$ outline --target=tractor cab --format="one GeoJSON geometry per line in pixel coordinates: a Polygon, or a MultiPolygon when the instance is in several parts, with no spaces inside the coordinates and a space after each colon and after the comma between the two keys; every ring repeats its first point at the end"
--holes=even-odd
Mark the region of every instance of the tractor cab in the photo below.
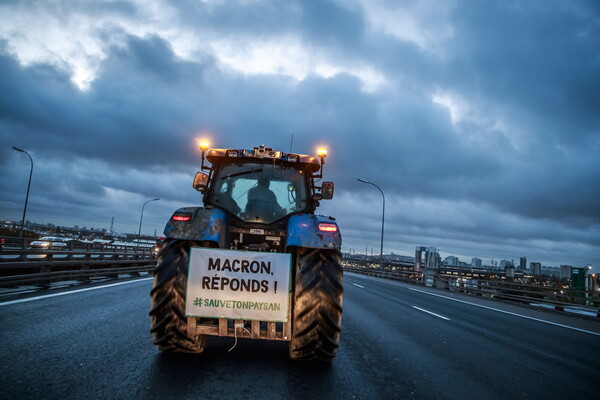
{"type": "Polygon", "coordinates": [[[206,150],[202,154],[202,169],[210,171],[208,175],[202,172],[197,172],[193,187],[204,193],[204,205],[218,207],[240,220],[247,223],[270,224],[293,214],[304,213],[312,213],[318,205],[318,201],[324,198],[329,199],[333,194],[333,182],[324,182],[321,187],[315,186],[315,179],[322,178],[322,169],[326,152],[320,152],[318,158],[305,155],[289,154],[261,146],[250,150],[224,149],[211,149],[205,157],[206,150]],[[205,158],[211,163],[211,168],[204,165],[205,158]]]}

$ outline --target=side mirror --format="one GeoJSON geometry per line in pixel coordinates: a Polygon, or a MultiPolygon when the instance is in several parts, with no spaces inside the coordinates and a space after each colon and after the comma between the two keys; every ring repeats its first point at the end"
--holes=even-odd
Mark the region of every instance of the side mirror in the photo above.
{"type": "Polygon", "coordinates": [[[194,189],[203,193],[207,189],[208,179],[208,175],[205,173],[201,172],[197,172],[194,179],[193,183],[193,187],[194,189]]]}
{"type": "Polygon", "coordinates": [[[323,182],[322,185],[321,189],[321,193],[323,197],[323,199],[331,199],[333,198],[334,190],[334,183],[332,182],[323,182]]]}

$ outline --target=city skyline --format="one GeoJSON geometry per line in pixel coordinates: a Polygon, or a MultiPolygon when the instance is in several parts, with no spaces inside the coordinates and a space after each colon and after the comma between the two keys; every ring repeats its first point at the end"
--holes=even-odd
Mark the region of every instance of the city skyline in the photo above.
{"type": "MultiPolygon", "coordinates": [[[[101,227],[87,227],[83,225],[74,225],[70,226],[65,224],[39,223],[28,219],[25,225],[38,225],[45,226],[49,228],[74,229],[80,229],[89,233],[94,233],[124,235],[136,235],[136,232],[120,232],[116,230],[111,231],[109,228],[101,227]]],[[[460,263],[465,263],[472,267],[473,260],[478,259],[482,262],[479,267],[498,267],[501,261],[511,261],[516,267],[518,264],[515,257],[509,258],[496,259],[487,257],[490,260],[489,264],[484,262],[486,257],[472,256],[457,256],[436,248],[436,250],[444,260],[450,257],[456,257],[460,263]],[[460,259],[466,259],[471,259],[471,263],[460,259]]],[[[589,264],[583,265],[542,263],[536,260],[527,260],[527,265],[526,269],[530,268],[529,263],[538,263],[545,268],[554,268],[558,269],[564,265],[568,265],[574,267],[591,267],[590,273],[599,273],[600,269],[589,264]]],[[[383,256],[389,258],[396,256],[408,257],[414,259],[414,255],[405,254],[409,251],[403,251],[397,252],[392,251],[389,253],[384,253],[383,256]]],[[[377,259],[379,255],[374,253],[372,248],[367,247],[367,251],[364,255],[368,257],[377,259]]],[[[163,236],[163,231],[155,229],[154,234],[144,233],[144,236],[163,236]]],[[[348,248],[344,252],[345,246],[342,246],[342,253],[352,254],[356,254],[353,248],[348,248]]],[[[10,223],[16,226],[20,222],[4,220],[3,223],[10,223]]],[[[114,224],[114,219],[110,221],[114,224]]],[[[358,252],[362,256],[364,253],[358,252]]]]}

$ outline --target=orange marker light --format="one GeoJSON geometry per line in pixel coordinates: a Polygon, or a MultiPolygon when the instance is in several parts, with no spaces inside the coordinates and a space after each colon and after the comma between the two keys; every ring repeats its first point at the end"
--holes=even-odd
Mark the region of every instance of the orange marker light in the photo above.
{"type": "Polygon", "coordinates": [[[327,149],[323,148],[319,148],[317,151],[317,153],[318,157],[325,158],[327,155],[327,149]]]}

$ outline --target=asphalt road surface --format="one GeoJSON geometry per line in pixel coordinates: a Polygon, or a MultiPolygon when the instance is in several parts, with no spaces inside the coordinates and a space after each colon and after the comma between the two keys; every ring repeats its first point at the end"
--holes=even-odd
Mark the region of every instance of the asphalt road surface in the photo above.
{"type": "Polygon", "coordinates": [[[161,353],[154,348],[149,330],[149,292],[152,283],[148,278],[83,289],[38,293],[22,302],[0,303],[0,399],[377,399],[566,399],[587,399],[600,398],[600,322],[537,311],[504,303],[347,273],[344,278],[345,293],[342,338],[337,358],[330,364],[297,362],[288,359],[287,343],[239,339],[237,346],[229,353],[235,339],[211,337],[206,353],[195,355],[161,353]]]}

